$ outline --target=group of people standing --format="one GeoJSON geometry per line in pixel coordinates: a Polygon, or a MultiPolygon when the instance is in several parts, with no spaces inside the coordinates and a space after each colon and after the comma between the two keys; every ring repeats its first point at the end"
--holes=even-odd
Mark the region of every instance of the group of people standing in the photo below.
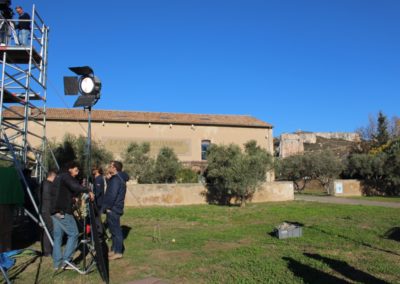
{"type": "Polygon", "coordinates": [[[52,255],[53,259],[53,265],[55,270],[62,268],[67,269],[69,264],[78,245],[78,237],[79,233],[77,224],[73,214],[73,209],[74,199],[81,193],[86,193],[91,202],[94,202],[95,206],[98,210],[99,214],[106,214],[106,224],[111,234],[112,245],[108,255],[109,260],[113,260],[122,258],[124,249],[123,240],[123,235],[120,223],[120,219],[123,213],[126,190],[126,183],[130,177],[122,170],[123,166],[121,162],[117,161],[112,161],[109,166],[106,177],[100,167],[95,167],[92,172],[93,176],[93,190],[87,188],[79,183],[77,179],[79,172],[78,165],[74,162],[68,163],[62,173],[58,174],[54,171],[49,171],[47,175],[47,179],[43,182],[41,196],[41,214],[48,228],[52,235],[54,242],[52,247],[46,235],[43,239],[43,253],[48,256],[52,255]],[[67,235],[67,242],[62,253],[62,241],[64,235],[67,235]]]}
{"type": "Polygon", "coordinates": [[[0,12],[0,44],[5,45],[9,44],[10,40],[10,36],[13,29],[17,31],[18,42],[15,43],[18,45],[25,46],[29,46],[29,38],[31,30],[31,18],[29,14],[23,10],[22,6],[17,6],[15,9],[18,15],[18,20],[15,25],[12,19],[14,14],[12,9],[6,8],[2,8],[0,12]]]}

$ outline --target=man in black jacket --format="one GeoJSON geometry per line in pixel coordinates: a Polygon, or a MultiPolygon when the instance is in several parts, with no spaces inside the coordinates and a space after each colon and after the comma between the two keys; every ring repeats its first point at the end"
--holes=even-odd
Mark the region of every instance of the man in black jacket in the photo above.
{"type": "MultiPolygon", "coordinates": [[[[48,171],[46,180],[44,180],[41,187],[40,198],[40,211],[46,226],[51,235],[53,230],[53,226],[51,216],[51,209],[54,203],[56,195],[56,189],[53,182],[56,177],[56,172],[53,170],[48,171]]],[[[51,256],[52,252],[52,246],[48,237],[46,233],[43,230],[42,237],[42,248],[44,256],[51,256]]]]}
{"type": "Polygon", "coordinates": [[[31,19],[29,14],[23,11],[22,7],[17,5],[16,9],[16,13],[17,12],[19,16],[19,20],[16,26],[16,27],[18,31],[18,36],[19,44],[24,46],[28,46],[28,41],[31,28],[31,19]]]}
{"type": "Polygon", "coordinates": [[[120,219],[123,214],[126,190],[126,183],[129,179],[129,177],[126,173],[122,172],[122,163],[118,161],[111,161],[109,168],[109,173],[111,174],[111,178],[109,179],[106,192],[104,198],[101,212],[106,213],[107,218],[106,220],[107,224],[112,236],[112,243],[111,250],[109,253],[109,260],[113,260],[122,258],[123,250],[123,237],[122,230],[120,224],[120,219]]]}
{"type": "MultiPolygon", "coordinates": [[[[57,189],[57,196],[52,210],[53,232],[54,241],[53,250],[53,263],[55,271],[61,267],[67,267],[66,263],[72,260],[72,257],[77,245],[78,235],[79,234],[76,222],[73,216],[73,197],[80,193],[88,193],[87,189],[80,185],[76,178],[79,173],[78,165],[74,162],[69,162],[66,167],[67,171],[58,175],[54,182],[57,189]],[[61,249],[64,232],[68,236],[66,245],[63,256],[61,249]]],[[[94,197],[93,193],[89,192],[90,198],[93,202],[94,197]]]]}

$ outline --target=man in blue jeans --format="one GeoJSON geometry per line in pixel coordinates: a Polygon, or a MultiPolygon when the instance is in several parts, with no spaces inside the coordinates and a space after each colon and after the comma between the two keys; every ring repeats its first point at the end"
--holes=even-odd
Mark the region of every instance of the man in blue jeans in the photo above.
{"type": "MultiPolygon", "coordinates": [[[[80,185],[76,178],[79,173],[78,165],[74,162],[71,162],[66,165],[65,169],[66,171],[57,176],[54,182],[57,192],[55,201],[52,209],[53,235],[54,240],[52,257],[53,255],[53,265],[55,270],[61,268],[66,269],[68,268],[68,264],[72,259],[74,253],[77,246],[78,237],[79,233],[76,222],[73,216],[73,197],[80,193],[88,193],[87,189],[80,185]],[[63,255],[61,248],[64,234],[67,234],[67,243],[63,255]]],[[[94,197],[93,193],[89,192],[90,199],[93,201],[94,197]]]]}
{"type": "Polygon", "coordinates": [[[16,12],[17,12],[19,16],[19,20],[16,26],[16,27],[18,31],[18,37],[19,45],[26,46],[28,46],[29,41],[29,37],[31,28],[31,24],[30,20],[31,20],[30,16],[28,13],[24,12],[21,6],[17,6],[16,8],[16,12]]]}
{"type": "Polygon", "coordinates": [[[122,230],[120,224],[120,219],[123,214],[124,205],[126,190],[126,183],[129,179],[128,175],[122,171],[123,166],[121,162],[117,161],[111,161],[109,168],[109,172],[111,177],[108,182],[107,189],[103,201],[102,208],[101,212],[106,213],[106,221],[109,229],[112,236],[112,243],[111,250],[109,253],[109,260],[114,260],[122,258],[124,248],[123,241],[123,235],[122,230]]]}

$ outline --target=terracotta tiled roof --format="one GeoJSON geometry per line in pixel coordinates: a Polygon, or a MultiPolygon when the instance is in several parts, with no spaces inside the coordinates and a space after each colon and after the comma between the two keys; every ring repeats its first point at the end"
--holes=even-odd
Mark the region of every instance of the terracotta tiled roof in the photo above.
{"type": "MultiPolygon", "coordinates": [[[[256,118],[246,115],[220,115],[198,114],[171,113],[153,112],[116,111],[112,110],[92,110],[92,121],[117,122],[168,124],[198,125],[229,126],[244,127],[267,128],[272,128],[272,125],[256,118]]],[[[87,120],[87,113],[80,109],[51,108],[47,108],[46,120],[77,121],[87,120]]],[[[5,117],[12,118],[17,116],[11,112],[7,111],[4,114],[5,117]]],[[[22,114],[22,107],[12,107],[13,110],[22,114]]]]}

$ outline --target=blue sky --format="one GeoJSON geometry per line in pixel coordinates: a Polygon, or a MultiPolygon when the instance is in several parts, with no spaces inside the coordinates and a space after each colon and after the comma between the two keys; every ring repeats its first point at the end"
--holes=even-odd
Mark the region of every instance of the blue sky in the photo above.
{"type": "Polygon", "coordinates": [[[400,116],[400,1],[396,0],[229,0],[183,0],[79,1],[75,0],[45,1],[13,1],[13,6],[22,5],[30,12],[33,3],[50,28],[48,99],[49,107],[71,107],[75,99],[63,96],[63,76],[72,74],[67,67],[90,65],[103,82],[102,97],[94,109],[220,114],[249,114],[274,125],[274,135],[298,130],[315,131],[352,131],[368,124],[368,115],[375,115],[381,110],[389,117],[400,116]]]}

